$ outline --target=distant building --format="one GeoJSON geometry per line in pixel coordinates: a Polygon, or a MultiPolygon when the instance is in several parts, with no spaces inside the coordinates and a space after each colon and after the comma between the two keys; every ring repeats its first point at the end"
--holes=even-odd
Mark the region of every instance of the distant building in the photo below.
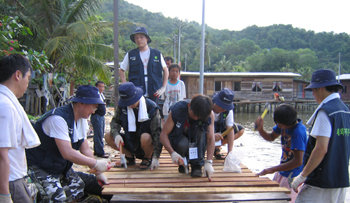
{"type": "MultiPolygon", "coordinates": [[[[309,83],[302,80],[296,80],[296,78],[301,76],[301,74],[285,72],[220,72],[210,73],[206,72],[204,75],[204,95],[212,96],[216,92],[226,87],[235,91],[235,101],[248,101],[271,100],[274,98],[274,93],[276,92],[287,100],[301,99],[306,98],[304,87],[309,83]]],[[[194,95],[199,93],[199,72],[181,72],[181,80],[183,80],[186,86],[187,98],[191,98],[194,95]]]]}
{"type": "Polygon", "coordinates": [[[344,87],[342,92],[341,94],[341,98],[345,101],[350,101],[350,92],[347,91],[348,87],[350,87],[350,74],[343,74],[341,75],[336,77],[338,81],[339,78],[341,83],[342,83],[343,87],[344,87]]]}

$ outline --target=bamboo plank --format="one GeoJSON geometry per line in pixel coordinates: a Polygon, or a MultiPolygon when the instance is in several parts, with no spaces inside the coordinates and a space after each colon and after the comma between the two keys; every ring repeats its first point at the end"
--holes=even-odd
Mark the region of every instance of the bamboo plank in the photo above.
{"type": "Polygon", "coordinates": [[[167,183],[158,183],[160,182],[152,183],[132,183],[116,184],[103,186],[106,188],[142,188],[140,187],[147,188],[163,188],[171,186],[173,188],[181,188],[185,187],[188,188],[199,187],[197,188],[204,187],[277,187],[279,186],[277,182],[267,181],[261,181],[239,182],[210,182],[206,181],[208,182],[193,182],[190,184],[186,183],[188,182],[167,183]]]}
{"type": "MultiPolygon", "coordinates": [[[[181,174],[175,173],[171,174],[167,173],[168,174],[151,173],[147,173],[147,176],[144,175],[146,174],[140,174],[136,173],[130,174],[122,174],[118,173],[110,172],[105,174],[108,176],[106,177],[111,178],[142,178],[147,177],[151,179],[154,178],[193,178],[188,174],[181,174]]],[[[214,173],[212,177],[212,178],[221,177],[254,177],[257,176],[253,173],[230,173],[232,174],[226,173],[214,173]]],[[[204,178],[206,177],[201,177],[204,178]]]]}
{"type": "MultiPolygon", "coordinates": [[[[154,179],[150,180],[149,178],[140,178],[138,179],[109,179],[110,184],[118,184],[139,183],[150,183],[151,180],[153,184],[154,183],[193,183],[208,182],[208,178],[191,178],[183,179],[175,178],[177,179],[172,178],[166,179],[154,179]]],[[[222,178],[218,177],[220,178],[215,178],[210,182],[240,182],[261,181],[270,181],[270,179],[266,177],[261,178],[259,177],[224,177],[222,178]]]]}
{"type": "Polygon", "coordinates": [[[115,188],[107,187],[103,190],[103,194],[208,194],[209,191],[211,194],[230,193],[262,193],[260,192],[288,193],[289,195],[290,191],[286,188],[280,187],[213,187],[187,188],[175,188],[165,187],[161,189],[159,188],[132,188],[134,189],[126,188],[115,188]]]}
{"type": "Polygon", "coordinates": [[[235,193],[231,194],[145,194],[141,195],[137,194],[122,194],[114,195],[111,202],[119,202],[117,203],[126,202],[149,202],[153,203],[160,202],[164,203],[165,202],[170,202],[174,203],[183,202],[216,202],[214,203],[221,202],[248,202],[246,201],[253,202],[265,202],[265,203],[269,202],[276,201],[280,203],[284,202],[287,203],[286,199],[285,194],[281,193],[235,193]],[[253,201],[258,200],[260,201],[253,201]]]}
{"type": "MultiPolygon", "coordinates": [[[[122,168],[112,168],[108,171],[111,172],[119,172],[130,173],[134,172],[143,173],[156,173],[154,172],[161,173],[178,172],[178,167],[176,166],[167,166],[161,167],[153,171],[149,170],[144,171],[140,171],[139,167],[137,166],[135,167],[128,167],[128,169],[122,168]]],[[[222,166],[216,166],[214,165],[213,167],[216,173],[225,172],[223,171],[222,170],[222,166]]],[[[249,169],[245,168],[244,170],[244,168],[240,170],[243,173],[251,173],[251,171],[249,169]]]]}

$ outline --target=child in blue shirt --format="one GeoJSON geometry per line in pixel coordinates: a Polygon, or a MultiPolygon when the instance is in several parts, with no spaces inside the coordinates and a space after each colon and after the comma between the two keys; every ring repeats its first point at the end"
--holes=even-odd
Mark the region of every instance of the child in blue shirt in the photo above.
{"type": "Polygon", "coordinates": [[[264,139],[268,141],[272,141],[281,136],[282,154],[280,164],[263,170],[258,174],[259,176],[268,174],[275,173],[273,180],[277,181],[280,185],[280,186],[289,188],[291,190],[291,194],[292,202],[294,202],[297,195],[290,187],[288,183],[288,177],[292,178],[298,175],[302,171],[303,167],[303,157],[307,142],[307,138],[306,127],[303,125],[301,120],[297,119],[297,113],[295,109],[289,105],[283,104],[276,108],[274,115],[274,121],[276,125],[271,133],[267,133],[263,128],[263,119],[259,117],[256,121],[257,129],[259,133],[264,139]]]}

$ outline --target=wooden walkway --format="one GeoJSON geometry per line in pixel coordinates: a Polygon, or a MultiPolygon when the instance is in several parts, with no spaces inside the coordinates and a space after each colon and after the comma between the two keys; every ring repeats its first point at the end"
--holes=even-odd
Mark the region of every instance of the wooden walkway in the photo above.
{"type": "MultiPolygon", "coordinates": [[[[156,170],[140,170],[138,167],[140,160],[138,160],[136,166],[127,169],[121,168],[113,168],[105,174],[109,180],[110,184],[104,186],[103,194],[113,194],[112,202],[221,202],[258,201],[256,200],[286,202],[290,199],[287,195],[291,192],[286,188],[279,187],[278,183],[271,180],[265,177],[258,177],[242,164],[242,173],[230,173],[222,171],[224,160],[214,160],[213,164],[215,172],[210,183],[206,177],[197,178],[193,178],[188,174],[182,174],[178,172],[178,167],[172,163],[170,155],[164,149],[160,159],[160,167],[156,170]]],[[[119,156],[118,154],[114,161],[119,162],[119,156]]]]}

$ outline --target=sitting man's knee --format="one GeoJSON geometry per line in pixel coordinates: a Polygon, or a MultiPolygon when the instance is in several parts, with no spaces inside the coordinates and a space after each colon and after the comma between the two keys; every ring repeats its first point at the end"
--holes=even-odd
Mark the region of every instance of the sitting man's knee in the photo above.
{"type": "Polygon", "coordinates": [[[140,140],[142,144],[152,144],[152,138],[150,134],[148,133],[145,133],[141,134],[140,140]]]}

